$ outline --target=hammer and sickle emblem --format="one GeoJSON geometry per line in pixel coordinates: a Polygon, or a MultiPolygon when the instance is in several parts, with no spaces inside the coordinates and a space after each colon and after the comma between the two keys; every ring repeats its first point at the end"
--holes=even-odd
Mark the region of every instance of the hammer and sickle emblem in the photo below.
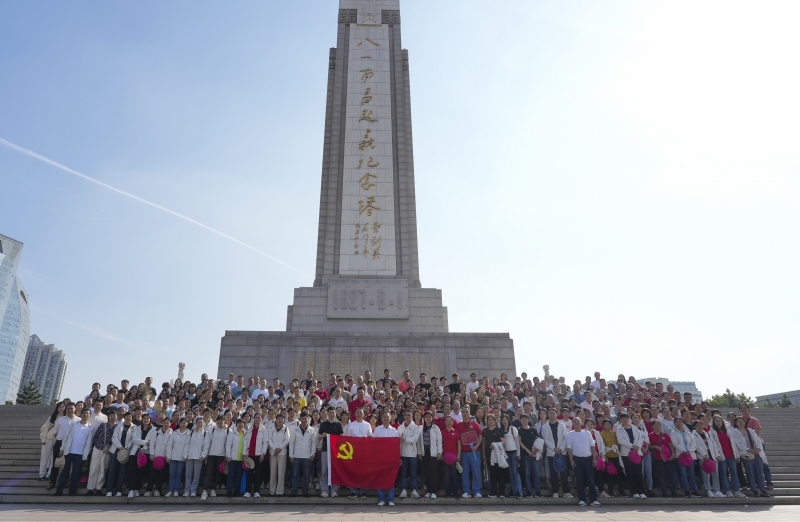
{"type": "Polygon", "coordinates": [[[341,453],[337,453],[337,458],[345,460],[353,460],[353,446],[349,443],[344,443],[338,448],[341,453]]]}

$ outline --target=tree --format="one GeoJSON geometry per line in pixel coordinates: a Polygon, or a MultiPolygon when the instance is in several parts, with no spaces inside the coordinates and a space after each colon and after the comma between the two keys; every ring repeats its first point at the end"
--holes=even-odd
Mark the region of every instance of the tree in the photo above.
{"type": "Polygon", "coordinates": [[[709,401],[709,404],[714,407],[731,407],[733,408],[738,407],[739,403],[745,403],[752,408],[756,405],[755,401],[750,397],[747,396],[743,393],[736,394],[727,388],[725,393],[721,395],[713,395],[709,401]]]}
{"type": "Polygon", "coordinates": [[[17,404],[24,405],[38,405],[42,404],[42,396],[38,389],[37,385],[34,381],[30,381],[17,395],[17,404]]]}
{"type": "Polygon", "coordinates": [[[781,408],[786,408],[793,407],[793,406],[792,402],[788,399],[787,395],[784,393],[782,396],[782,400],[776,405],[781,408]]]}

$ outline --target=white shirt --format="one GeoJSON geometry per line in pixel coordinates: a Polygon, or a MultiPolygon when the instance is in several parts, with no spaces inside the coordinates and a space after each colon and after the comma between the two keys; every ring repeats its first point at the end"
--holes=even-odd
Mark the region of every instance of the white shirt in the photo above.
{"type": "Polygon", "coordinates": [[[467,396],[473,391],[477,391],[480,386],[480,382],[469,382],[466,384],[466,388],[467,396]]]}
{"type": "Polygon", "coordinates": [[[269,393],[268,390],[263,390],[259,388],[259,389],[255,390],[252,395],[251,398],[252,400],[256,400],[259,396],[263,395],[267,398],[269,393]]]}
{"type": "Polygon", "coordinates": [[[106,415],[102,413],[94,413],[94,410],[90,416],[88,423],[92,428],[97,428],[100,424],[109,422],[106,415]]]}
{"type": "Polygon", "coordinates": [[[336,408],[337,407],[347,408],[347,403],[345,399],[341,397],[339,398],[333,397],[329,399],[328,404],[336,408]]]}
{"type": "MultiPolygon", "coordinates": [[[[56,440],[64,441],[67,437],[69,433],[72,424],[80,422],[80,418],[74,415],[71,419],[65,415],[58,418],[55,423],[55,427],[57,428],[56,435],[56,440]]],[[[82,454],[82,448],[80,452],[82,454]]]]}
{"type": "Polygon", "coordinates": [[[376,428],[373,434],[373,437],[377,438],[381,438],[398,437],[399,439],[399,435],[398,430],[391,426],[391,425],[387,428],[382,425],[376,428]]]}
{"type": "Polygon", "coordinates": [[[460,413],[453,411],[450,414],[451,417],[458,422],[463,422],[463,417],[460,413]]]}
{"type": "Polygon", "coordinates": [[[515,435],[518,436],[518,431],[516,427],[512,426],[508,429],[510,430],[504,434],[504,445],[505,451],[515,451],[519,450],[516,439],[515,435]]]}
{"type": "Polygon", "coordinates": [[[347,426],[345,430],[345,435],[349,436],[360,437],[367,437],[372,436],[372,431],[371,427],[369,423],[365,421],[351,421],[347,426]]]}
{"type": "Polygon", "coordinates": [[[589,432],[585,429],[581,429],[581,431],[571,431],[567,433],[566,444],[567,448],[573,450],[573,456],[578,457],[591,457],[592,453],[591,450],[594,444],[594,440],[589,432]]]}
{"type": "Polygon", "coordinates": [[[71,444],[69,451],[65,451],[65,453],[83,455],[84,450],[88,437],[92,434],[93,430],[92,426],[88,424],[83,424],[79,422],[74,426],[71,444]]]}

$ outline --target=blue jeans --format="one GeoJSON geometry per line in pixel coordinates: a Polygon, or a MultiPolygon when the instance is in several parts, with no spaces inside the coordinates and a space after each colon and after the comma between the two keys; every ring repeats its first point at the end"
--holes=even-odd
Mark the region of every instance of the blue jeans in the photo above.
{"type": "Polygon", "coordinates": [[[400,485],[402,489],[406,489],[407,485],[407,474],[410,470],[410,486],[412,490],[417,490],[417,464],[418,460],[417,457],[401,457],[400,485]]]}
{"type": "Polygon", "coordinates": [[[678,462],[677,469],[678,467],[679,481],[685,493],[694,492],[698,491],[695,476],[695,471],[696,461],[693,460],[690,466],[685,466],[678,462]]]}
{"type": "Polygon", "coordinates": [[[740,487],[736,469],[736,460],[733,458],[729,458],[717,463],[718,467],[719,479],[722,493],[739,491],[740,487]],[[729,483],[728,476],[729,472],[731,478],[729,483]]]}
{"type": "Polygon", "coordinates": [[[169,492],[177,493],[180,488],[181,482],[185,472],[186,461],[180,461],[172,460],[169,465],[170,474],[169,479],[169,492]]]}
{"type": "Polygon", "coordinates": [[[242,494],[241,487],[241,483],[243,471],[242,461],[232,459],[229,463],[229,472],[228,474],[226,488],[228,495],[237,494],[242,494]]]}
{"type": "Polygon", "coordinates": [[[764,465],[760,455],[756,455],[754,460],[742,460],[745,466],[747,478],[754,493],[760,492],[762,493],[766,493],[766,488],[763,470],[764,465]]]}
{"type": "Polygon", "coordinates": [[[311,475],[312,461],[308,458],[295,458],[293,465],[292,488],[292,494],[296,496],[298,489],[300,477],[302,473],[302,486],[303,494],[305,495],[309,493],[309,480],[311,475]]]}
{"type": "Polygon", "coordinates": [[[117,458],[117,452],[113,452],[110,457],[110,461],[106,483],[106,491],[114,494],[117,492],[121,492],[125,477],[126,465],[120,464],[117,458]]]}
{"type": "Polygon", "coordinates": [[[462,486],[465,492],[473,495],[480,493],[482,483],[481,472],[481,464],[478,452],[464,452],[461,456],[461,464],[463,469],[462,476],[462,486]],[[470,484],[470,476],[472,480],[470,484]]]}
{"type": "Polygon", "coordinates": [[[592,457],[573,457],[575,464],[574,472],[576,477],[577,493],[580,501],[587,502],[587,498],[585,490],[588,486],[588,502],[593,502],[597,500],[597,493],[595,485],[595,469],[592,464],[592,457]]]}
{"type": "Polygon", "coordinates": [[[386,490],[378,490],[379,501],[384,502],[394,502],[394,488],[386,490]]]}
{"type": "Polygon", "coordinates": [[[539,464],[535,457],[527,454],[527,452],[523,452],[522,461],[523,475],[525,479],[525,488],[529,494],[540,493],[539,464]]]}
{"type": "Polygon", "coordinates": [[[517,459],[517,451],[506,451],[507,457],[508,469],[510,477],[511,493],[513,495],[522,496],[522,491],[521,478],[519,472],[519,462],[517,459]]]}
{"type": "Polygon", "coordinates": [[[79,482],[81,477],[83,457],[82,454],[74,454],[70,453],[65,455],[65,465],[58,477],[58,484],[56,492],[62,494],[68,478],[70,482],[69,491],[69,495],[76,495],[79,482]]]}
{"type": "Polygon", "coordinates": [[[644,478],[645,484],[648,490],[653,488],[652,458],[653,459],[652,453],[648,451],[647,454],[642,457],[642,467],[644,478]]]}

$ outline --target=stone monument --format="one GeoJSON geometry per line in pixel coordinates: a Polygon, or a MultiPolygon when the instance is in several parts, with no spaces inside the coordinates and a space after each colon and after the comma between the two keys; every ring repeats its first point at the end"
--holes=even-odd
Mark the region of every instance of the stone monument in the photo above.
{"type": "Polygon", "coordinates": [[[218,377],[231,373],[284,380],[303,377],[309,369],[325,380],[330,373],[359,375],[368,370],[378,377],[388,367],[396,377],[407,369],[415,382],[422,371],[431,376],[477,373],[492,378],[506,372],[512,379],[516,375],[513,342],[507,333],[450,333],[441,290],[421,287],[419,272],[408,53],[401,45],[401,20],[398,0],[339,0],[337,47],[330,50],[315,280],[312,287],[297,288],[287,314],[286,332],[227,331],[221,341],[218,377]]]}

